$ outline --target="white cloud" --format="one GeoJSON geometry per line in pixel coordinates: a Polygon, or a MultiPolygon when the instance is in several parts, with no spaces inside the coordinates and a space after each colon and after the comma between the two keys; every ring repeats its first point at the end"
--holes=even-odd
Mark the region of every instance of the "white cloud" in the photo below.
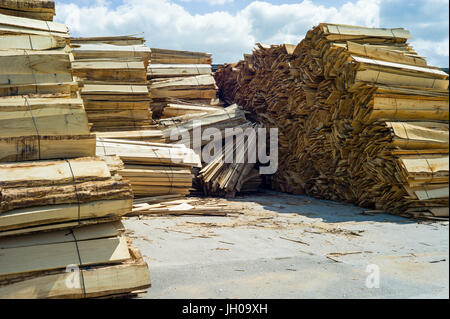
{"type": "MultiPolygon", "coordinates": [[[[309,29],[321,22],[341,23],[376,27],[380,26],[380,7],[385,0],[361,0],[354,2],[348,2],[339,7],[318,5],[309,0],[305,0],[295,4],[285,4],[277,5],[262,1],[253,1],[243,9],[233,14],[223,11],[201,14],[191,14],[180,5],[168,0],[124,0],[114,8],[109,5],[108,1],[98,0],[86,6],[75,4],[57,4],[57,13],[56,20],[67,24],[72,34],[78,36],[120,35],[144,32],[149,46],[162,48],[201,51],[213,53],[214,63],[233,62],[242,59],[242,55],[251,51],[256,41],[268,44],[285,43],[298,43],[309,29]]],[[[439,62],[439,57],[448,57],[448,50],[444,48],[435,54],[432,49],[427,51],[439,62]]],[[[422,54],[429,44],[416,39],[416,47],[422,54]]],[[[183,0],[187,1],[200,1],[218,4],[234,0],[183,0]]]]}
{"type": "Polygon", "coordinates": [[[449,37],[440,41],[432,41],[421,39],[411,41],[412,46],[418,53],[427,58],[427,64],[442,67],[448,67],[449,51],[449,37]],[[446,66],[444,63],[444,58],[447,62],[446,66]]]}
{"type": "Polygon", "coordinates": [[[212,6],[217,5],[223,5],[228,3],[232,3],[235,1],[233,0],[179,0],[182,2],[187,2],[185,3],[192,2],[200,2],[207,3],[212,6]]]}

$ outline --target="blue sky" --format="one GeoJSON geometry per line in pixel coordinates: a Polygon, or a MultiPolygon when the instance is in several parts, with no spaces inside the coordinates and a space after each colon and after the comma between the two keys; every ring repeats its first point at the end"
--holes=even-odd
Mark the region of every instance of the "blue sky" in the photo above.
{"type": "Polygon", "coordinates": [[[67,24],[72,35],[79,36],[114,35],[144,33],[149,46],[164,48],[203,51],[213,53],[214,63],[234,62],[240,60],[243,54],[251,51],[255,43],[259,42],[267,44],[290,43],[298,43],[309,29],[321,22],[327,22],[378,27],[403,27],[411,31],[414,38],[410,42],[420,54],[427,57],[429,64],[444,67],[449,66],[449,0],[334,0],[192,0],[56,0],[56,20],[67,24]]]}

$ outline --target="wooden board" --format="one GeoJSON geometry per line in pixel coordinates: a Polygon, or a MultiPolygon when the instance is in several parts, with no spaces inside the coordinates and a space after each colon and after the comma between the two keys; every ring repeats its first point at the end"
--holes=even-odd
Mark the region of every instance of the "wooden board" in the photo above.
{"type": "Polygon", "coordinates": [[[46,270],[65,268],[69,265],[88,265],[116,263],[126,260],[130,258],[126,241],[124,237],[110,238],[78,241],[77,243],[73,242],[56,243],[3,249],[1,253],[5,258],[0,258],[0,277],[7,275],[46,270]]]}

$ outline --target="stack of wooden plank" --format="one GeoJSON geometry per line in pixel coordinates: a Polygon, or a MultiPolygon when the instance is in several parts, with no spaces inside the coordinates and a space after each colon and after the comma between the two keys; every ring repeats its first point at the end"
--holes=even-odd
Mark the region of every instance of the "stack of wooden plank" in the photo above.
{"type": "Polygon", "coordinates": [[[119,222],[87,226],[69,231],[65,230],[46,232],[30,235],[5,238],[0,241],[0,249],[4,258],[0,258],[0,295],[1,299],[84,298],[115,297],[148,288],[150,280],[147,264],[143,260],[138,250],[128,246],[127,239],[124,235],[124,226],[119,222]]]}
{"type": "MultiPolygon", "coordinates": [[[[135,35],[125,35],[121,36],[114,36],[92,37],[71,37],[71,44],[76,45],[101,44],[107,44],[115,46],[142,46],[143,43],[145,43],[145,39],[143,36],[135,35]]],[[[147,49],[144,51],[149,52],[147,49]]]]}
{"type": "Polygon", "coordinates": [[[211,64],[156,64],[152,63],[148,66],[147,71],[148,77],[151,79],[165,78],[180,77],[186,77],[202,75],[212,75],[211,64]]]}
{"type": "Polygon", "coordinates": [[[147,77],[149,81],[149,88],[152,98],[152,109],[155,118],[159,118],[170,99],[177,99],[187,101],[201,105],[210,105],[216,103],[216,95],[217,87],[212,72],[211,64],[212,62],[210,54],[193,52],[152,49],[151,58],[151,62],[147,69],[147,77]]]}
{"type": "Polygon", "coordinates": [[[427,65],[425,58],[418,55],[408,43],[411,34],[405,29],[380,29],[331,24],[321,24],[308,32],[304,40],[293,50],[291,46],[259,46],[241,68],[237,77],[234,101],[253,113],[255,117],[267,127],[277,127],[280,133],[279,170],[272,178],[273,187],[283,191],[308,194],[323,198],[353,202],[363,206],[409,216],[436,218],[448,217],[448,75],[437,68],[427,65]]]}
{"type": "Polygon", "coordinates": [[[54,1],[36,0],[26,0],[22,1],[12,0],[0,0],[0,14],[3,14],[15,16],[48,21],[53,21],[53,17],[55,14],[55,6],[54,1]]]}
{"type": "Polygon", "coordinates": [[[150,56],[150,49],[143,44],[129,45],[123,45],[129,43],[127,38],[117,37],[116,42],[112,36],[105,38],[79,38],[75,39],[74,51],[75,59],[73,63],[74,74],[82,80],[83,86],[81,93],[89,120],[93,125],[93,130],[98,131],[133,130],[148,129],[151,123],[150,97],[147,85],[146,69],[150,56]]]}
{"type": "Polygon", "coordinates": [[[151,56],[151,63],[154,64],[212,64],[211,54],[202,52],[181,51],[164,49],[155,48],[151,48],[152,53],[151,56]]]}
{"type": "MultiPolygon", "coordinates": [[[[12,16],[0,15],[0,250],[0,298],[68,298],[99,297],[125,294],[148,287],[150,283],[147,266],[137,251],[131,248],[117,227],[112,224],[131,211],[133,194],[130,184],[117,174],[121,159],[115,158],[102,159],[94,157],[96,145],[95,135],[91,135],[87,118],[77,84],[73,79],[71,64],[73,58],[69,45],[66,25],[12,16]],[[80,270],[76,275],[67,271],[69,264],[80,270]],[[73,274],[78,278],[67,284],[73,274]]],[[[24,8],[38,1],[15,1],[19,8],[24,8]]]]}
{"type": "Polygon", "coordinates": [[[118,170],[121,175],[129,180],[135,196],[150,196],[173,195],[185,196],[189,193],[192,186],[192,168],[201,166],[199,157],[190,149],[180,144],[173,144],[175,145],[122,140],[106,139],[99,138],[97,142],[97,155],[101,156],[110,155],[114,155],[120,157],[126,165],[118,170]]]}
{"type": "Polygon", "coordinates": [[[78,84],[72,78],[71,62],[73,58],[66,45],[68,35],[66,26],[58,23],[43,21],[0,14],[0,161],[13,161],[90,156],[95,154],[95,136],[90,134],[88,122],[82,101],[78,93],[78,84]]]}
{"type": "Polygon", "coordinates": [[[0,164],[0,236],[27,232],[31,232],[76,225],[81,222],[92,223],[100,222],[102,218],[110,219],[117,218],[129,212],[133,195],[130,185],[116,174],[112,175],[106,161],[98,158],[89,157],[66,160],[50,160],[31,162],[10,163],[0,164]]]}

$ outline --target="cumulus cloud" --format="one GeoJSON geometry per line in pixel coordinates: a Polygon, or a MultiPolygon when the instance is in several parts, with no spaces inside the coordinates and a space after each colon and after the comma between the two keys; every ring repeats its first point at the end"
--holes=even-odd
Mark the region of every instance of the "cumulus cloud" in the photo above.
{"type": "Polygon", "coordinates": [[[223,5],[225,4],[234,2],[234,0],[179,0],[182,2],[199,2],[208,3],[208,4],[213,6],[214,5],[223,5]]]}
{"type": "MultiPolygon", "coordinates": [[[[274,4],[264,1],[252,1],[244,8],[234,13],[218,10],[210,13],[200,14],[189,13],[182,5],[169,0],[121,0],[114,7],[109,1],[98,0],[78,3],[57,3],[57,13],[56,20],[67,24],[73,36],[92,36],[134,34],[144,32],[148,45],[154,47],[211,52],[215,63],[233,62],[242,59],[243,54],[251,51],[255,43],[259,42],[268,44],[285,43],[298,43],[309,29],[321,22],[341,23],[375,27],[383,26],[383,11],[389,4],[396,5],[398,1],[407,3],[407,0],[369,0],[349,1],[340,6],[331,6],[319,5],[310,0],[306,0],[292,4],[274,4]]],[[[415,44],[417,49],[433,59],[438,65],[442,65],[444,57],[448,61],[448,49],[428,49],[427,45],[439,44],[446,38],[448,43],[448,26],[446,36],[437,39],[417,38],[415,44]]],[[[183,0],[187,1],[199,1],[211,4],[224,4],[234,0],[183,0]]],[[[437,23],[436,18],[428,19],[430,23],[437,23]]],[[[403,26],[400,21],[395,26],[403,26]]],[[[437,2],[442,0],[427,0],[437,2]]]]}

